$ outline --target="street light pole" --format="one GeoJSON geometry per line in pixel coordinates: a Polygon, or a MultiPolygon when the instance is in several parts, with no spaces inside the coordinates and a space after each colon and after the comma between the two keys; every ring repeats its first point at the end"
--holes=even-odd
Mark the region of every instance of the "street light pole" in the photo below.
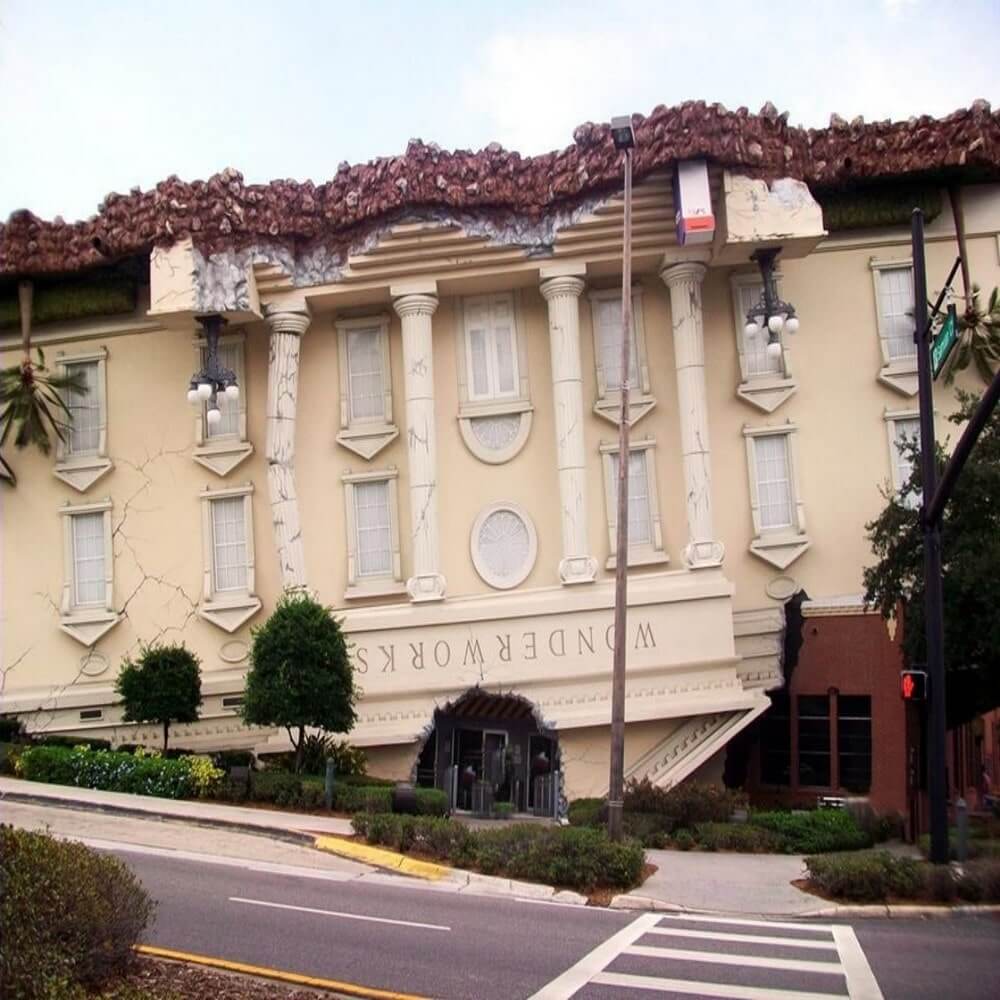
{"type": "Polygon", "coordinates": [[[615,118],[611,124],[616,147],[624,152],[624,215],[622,281],[622,324],[617,504],[616,561],[610,763],[608,806],[608,835],[611,840],[620,840],[623,832],[624,757],[624,730],[628,539],[628,478],[630,461],[629,430],[631,295],[632,155],[634,136],[629,118],[615,118]]]}
{"type": "Polygon", "coordinates": [[[947,737],[945,695],[943,592],[940,523],[927,516],[937,490],[937,477],[933,407],[933,386],[930,351],[931,334],[928,318],[923,212],[915,208],[912,215],[912,246],[914,289],[914,337],[917,349],[920,428],[922,497],[921,520],[924,548],[925,622],[930,711],[928,759],[930,810],[930,862],[945,865],[949,860],[948,837],[946,752],[947,737]]]}

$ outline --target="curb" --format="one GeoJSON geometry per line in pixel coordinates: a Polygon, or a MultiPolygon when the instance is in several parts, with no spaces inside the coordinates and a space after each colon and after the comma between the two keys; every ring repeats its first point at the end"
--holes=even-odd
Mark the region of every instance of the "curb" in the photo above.
{"type": "Polygon", "coordinates": [[[765,919],[866,918],[938,918],[973,917],[1000,914],[1000,904],[964,904],[952,906],[940,905],[936,906],[916,904],[839,904],[800,912],[766,913],[714,910],[687,907],[650,897],[623,894],[612,898],[609,905],[611,909],[712,915],[721,918],[757,917],[765,919]]]}
{"type": "Polygon", "coordinates": [[[209,828],[222,829],[266,837],[300,845],[315,845],[315,834],[283,828],[251,824],[236,820],[183,816],[172,813],[115,804],[102,803],[16,791],[0,792],[0,802],[6,801],[68,809],[120,815],[164,822],[176,822],[209,828]]]}
{"type": "Polygon", "coordinates": [[[452,874],[452,868],[430,862],[420,861],[386,849],[375,847],[334,836],[321,836],[315,838],[313,846],[324,851],[373,866],[433,881],[439,880],[452,874]]]}
{"type": "Polygon", "coordinates": [[[334,992],[347,996],[363,998],[367,1000],[426,1000],[426,998],[413,994],[407,994],[341,981],[310,976],[262,966],[257,966],[208,956],[145,945],[137,945],[133,948],[137,953],[149,957],[221,970],[227,972],[259,977],[291,985],[334,992]]]}

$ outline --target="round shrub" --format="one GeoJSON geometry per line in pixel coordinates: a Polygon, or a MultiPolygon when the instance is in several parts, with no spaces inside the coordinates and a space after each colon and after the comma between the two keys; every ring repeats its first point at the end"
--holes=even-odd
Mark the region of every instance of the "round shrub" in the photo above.
{"type": "Polygon", "coordinates": [[[886,851],[835,853],[806,858],[805,862],[811,883],[822,892],[834,898],[863,902],[882,901],[889,897],[912,898],[920,896],[925,888],[925,875],[920,863],[911,858],[897,857],[886,851]]]}
{"type": "Polygon", "coordinates": [[[11,1000],[46,1000],[51,997],[73,998],[78,990],[100,986],[109,978],[122,972],[132,958],[132,948],[152,917],[154,905],[138,880],[120,860],[100,854],[80,844],[60,841],[46,835],[0,826],[0,971],[0,995],[11,1000]]]}

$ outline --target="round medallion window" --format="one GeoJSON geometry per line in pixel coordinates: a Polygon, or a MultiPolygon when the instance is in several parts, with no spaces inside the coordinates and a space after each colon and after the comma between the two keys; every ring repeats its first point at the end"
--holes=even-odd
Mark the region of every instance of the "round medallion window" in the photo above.
{"type": "Polygon", "coordinates": [[[481,578],[492,587],[499,589],[510,589],[522,583],[532,571],[537,554],[537,537],[533,524],[525,511],[516,504],[503,502],[489,506],[481,512],[474,523],[471,535],[471,552],[474,565],[481,578]]]}
{"type": "Polygon", "coordinates": [[[481,445],[490,451],[499,452],[509,448],[515,441],[519,433],[521,422],[521,414],[506,414],[494,416],[480,417],[472,419],[471,424],[474,435],[481,445]]]}
{"type": "Polygon", "coordinates": [[[489,464],[502,464],[509,461],[519,453],[526,443],[532,423],[532,412],[530,407],[513,412],[487,413],[479,415],[459,414],[459,426],[464,443],[478,459],[489,464]]]}

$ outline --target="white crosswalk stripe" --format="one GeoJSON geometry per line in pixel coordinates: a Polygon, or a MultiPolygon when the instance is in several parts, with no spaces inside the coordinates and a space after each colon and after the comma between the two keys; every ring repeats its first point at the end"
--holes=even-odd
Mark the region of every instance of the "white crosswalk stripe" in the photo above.
{"type": "Polygon", "coordinates": [[[575,996],[623,997],[648,992],[721,1000],[884,1000],[876,980],[851,926],[682,914],[643,914],[589,953],[575,965],[537,992],[530,1000],[567,1000],[575,996]]]}

